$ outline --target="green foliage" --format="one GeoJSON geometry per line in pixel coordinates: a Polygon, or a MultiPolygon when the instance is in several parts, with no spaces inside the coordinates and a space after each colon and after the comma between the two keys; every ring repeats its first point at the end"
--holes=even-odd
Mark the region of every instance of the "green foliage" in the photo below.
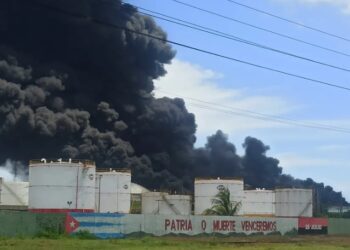
{"type": "Polygon", "coordinates": [[[297,229],[293,229],[291,230],[287,232],[286,232],[284,236],[294,236],[298,235],[298,230],[297,229]]]}
{"type": "Polygon", "coordinates": [[[241,206],[241,202],[237,202],[231,201],[230,196],[230,192],[228,188],[223,188],[223,189],[218,192],[218,193],[212,201],[212,207],[208,209],[206,209],[203,213],[203,215],[211,215],[228,216],[232,216],[236,215],[239,210],[241,206]]]}
{"type": "Polygon", "coordinates": [[[64,231],[65,233],[64,226],[65,214],[43,214],[39,213],[41,214],[35,214],[36,222],[39,232],[35,234],[35,238],[57,239],[58,239],[64,236],[64,231]]]}
{"type": "Polygon", "coordinates": [[[317,236],[290,237],[274,236],[252,236],[250,237],[229,237],[223,238],[209,237],[166,237],[162,238],[152,237],[148,237],[145,239],[124,239],[102,240],[83,240],[69,237],[57,239],[26,239],[10,238],[0,239],[0,250],[7,250],[19,249],[32,250],[53,250],[57,249],[61,250],[94,249],[100,249],[113,250],[117,249],[140,250],[148,249],[153,250],[165,250],[163,249],[180,250],[188,249],[195,250],[207,250],[211,249],[220,250],[236,249],[253,250],[308,250],[312,249],[323,250],[331,250],[350,249],[350,241],[349,237],[317,236]]]}
{"type": "Polygon", "coordinates": [[[79,231],[71,235],[73,238],[84,239],[97,239],[97,237],[93,234],[86,230],[82,230],[80,231],[79,231]]]}
{"type": "Polygon", "coordinates": [[[43,230],[41,231],[35,235],[35,238],[39,238],[54,239],[58,239],[62,237],[64,235],[55,231],[49,230],[43,230]]]}

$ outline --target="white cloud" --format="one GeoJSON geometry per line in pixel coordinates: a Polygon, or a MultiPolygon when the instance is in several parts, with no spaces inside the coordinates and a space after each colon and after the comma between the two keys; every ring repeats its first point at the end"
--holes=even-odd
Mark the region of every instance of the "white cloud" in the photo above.
{"type": "MultiPolygon", "coordinates": [[[[215,132],[216,130],[221,129],[227,133],[231,133],[247,131],[254,129],[271,128],[287,126],[282,124],[270,121],[253,119],[248,117],[243,117],[232,113],[233,111],[241,114],[242,110],[250,110],[256,112],[272,115],[283,115],[296,108],[284,99],[274,96],[251,95],[248,93],[249,89],[242,90],[233,88],[223,88],[218,84],[223,78],[223,76],[211,70],[204,69],[196,65],[178,60],[173,60],[172,64],[165,66],[168,74],[155,82],[156,89],[155,96],[160,97],[166,96],[173,97],[177,96],[182,97],[186,100],[186,105],[190,111],[196,115],[196,121],[198,125],[197,135],[204,137],[215,132]],[[197,100],[203,100],[207,102],[219,104],[213,108],[222,110],[219,111],[208,110],[207,106],[213,107],[214,105],[196,101],[197,100]]],[[[246,116],[247,113],[243,112],[246,116]]]]}
{"type": "Polygon", "coordinates": [[[326,184],[332,186],[334,190],[338,192],[341,191],[343,195],[344,195],[348,202],[350,199],[350,186],[348,181],[331,181],[326,184]]]}
{"type": "MultiPolygon", "coordinates": [[[[200,141],[197,146],[204,144],[207,136],[220,129],[229,134],[232,141],[233,137],[236,145],[247,135],[257,136],[271,147],[270,155],[280,160],[285,172],[299,178],[313,177],[317,181],[322,181],[328,184],[336,183],[341,180],[336,171],[342,171],[344,176],[348,176],[349,172],[348,168],[350,144],[348,144],[348,138],[341,133],[291,126],[269,121],[260,120],[217,112],[192,106],[191,103],[206,105],[195,101],[186,99],[186,105],[191,113],[195,113],[198,126],[197,137],[200,141]]],[[[180,96],[203,100],[207,102],[221,104],[217,108],[227,110],[224,106],[249,110],[256,112],[287,117],[295,110],[300,111],[300,105],[296,105],[281,97],[261,95],[252,95],[249,88],[243,90],[235,88],[233,82],[230,88],[224,87],[225,77],[218,73],[187,62],[174,60],[171,65],[166,66],[168,74],[155,82],[155,97],[167,96],[171,97],[180,96]]],[[[308,123],[326,124],[329,126],[350,127],[350,120],[336,120],[316,119],[303,122],[308,123]]],[[[336,189],[345,191],[345,193],[350,200],[350,190],[339,184],[336,189]]],[[[241,146],[236,148],[241,151],[241,146]]]]}
{"type": "MultiPolygon", "coordinates": [[[[347,200],[350,200],[350,187],[348,184],[347,178],[349,170],[349,158],[345,156],[346,154],[339,158],[330,152],[322,154],[323,153],[317,153],[317,148],[315,152],[291,152],[278,154],[273,156],[280,160],[280,164],[283,168],[283,172],[291,175],[298,178],[304,179],[310,177],[318,182],[322,182],[333,187],[337,191],[341,191],[347,200]]],[[[333,148],[331,144],[329,148],[333,148]]]]}
{"type": "Polygon", "coordinates": [[[350,144],[331,144],[329,145],[323,145],[318,147],[318,150],[322,152],[342,153],[345,153],[350,152],[350,144]]]}
{"type": "Polygon", "coordinates": [[[287,152],[276,155],[276,158],[279,159],[281,165],[287,170],[293,170],[302,168],[323,167],[334,167],[334,164],[341,164],[338,162],[334,162],[334,160],[328,158],[318,157],[310,155],[301,155],[301,153],[290,152],[287,152]]]}
{"type": "Polygon", "coordinates": [[[278,0],[276,1],[282,2],[286,2],[291,3],[291,2],[295,3],[296,2],[304,4],[317,5],[330,5],[338,8],[342,10],[341,11],[347,14],[350,14],[350,0],[295,0],[278,0]]]}

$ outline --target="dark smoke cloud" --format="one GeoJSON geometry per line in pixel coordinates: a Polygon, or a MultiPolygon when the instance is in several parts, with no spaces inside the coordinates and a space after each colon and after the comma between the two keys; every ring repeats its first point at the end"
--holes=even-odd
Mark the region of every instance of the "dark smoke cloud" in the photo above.
{"type": "Polygon", "coordinates": [[[179,191],[189,191],[193,189],[193,178],[197,176],[242,176],[251,187],[261,187],[272,188],[279,185],[317,187],[322,191],[324,202],[344,202],[341,194],[335,193],[331,188],[309,180],[303,181],[282,174],[282,170],[277,159],[265,156],[269,148],[257,139],[249,137],[244,141],[245,157],[238,156],[234,145],[228,141],[228,137],[220,131],[209,137],[205,147],[194,149],[196,127],[194,115],[188,112],[182,99],[154,98],[152,93],[154,89],[153,80],[166,74],[163,65],[170,62],[175,53],[167,43],[124,31],[100,23],[108,23],[156,36],[166,38],[165,32],[150,18],[139,14],[136,9],[129,5],[124,5],[118,0],[1,0],[0,5],[0,162],[4,162],[8,159],[25,162],[33,158],[58,158],[65,157],[94,159],[99,167],[131,168],[133,172],[133,180],[152,189],[167,189],[179,191]],[[45,7],[44,4],[73,14],[71,15],[45,7]]]}
{"type": "Polygon", "coordinates": [[[31,68],[25,69],[21,67],[17,66],[17,62],[15,58],[11,57],[9,57],[8,60],[9,62],[2,60],[0,62],[0,73],[6,78],[10,80],[16,81],[17,80],[21,81],[30,80],[31,78],[31,68]],[[12,60],[12,64],[10,64],[11,62],[12,60]]]}
{"type": "Polygon", "coordinates": [[[245,149],[245,155],[242,160],[245,170],[244,176],[247,183],[255,186],[259,183],[262,187],[269,188],[274,188],[276,185],[276,181],[282,173],[282,169],[279,165],[279,161],[271,157],[267,157],[265,153],[269,150],[269,146],[267,146],[261,141],[255,138],[247,137],[243,145],[245,149]]]}
{"type": "Polygon", "coordinates": [[[199,176],[208,175],[206,176],[236,177],[243,176],[244,171],[241,158],[237,155],[235,146],[228,141],[228,136],[219,130],[213,135],[208,137],[208,141],[204,148],[200,148],[195,151],[197,168],[196,169],[196,175],[199,176]]]}

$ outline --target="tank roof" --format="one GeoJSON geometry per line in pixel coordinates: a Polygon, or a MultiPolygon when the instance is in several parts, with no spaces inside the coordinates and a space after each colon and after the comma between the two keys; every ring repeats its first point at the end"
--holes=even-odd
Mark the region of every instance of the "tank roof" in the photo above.
{"type": "Polygon", "coordinates": [[[88,166],[95,166],[95,162],[91,160],[83,159],[61,159],[63,158],[55,159],[49,159],[43,158],[41,159],[34,159],[29,161],[29,165],[30,167],[36,165],[45,165],[54,163],[57,164],[82,164],[88,166]]]}
{"type": "Polygon", "coordinates": [[[287,191],[291,190],[296,191],[311,191],[314,189],[308,188],[276,188],[275,191],[287,191]]]}
{"type": "Polygon", "coordinates": [[[250,192],[254,193],[255,191],[255,193],[262,192],[275,192],[275,190],[265,189],[247,189],[243,191],[246,192],[250,192]]]}
{"type": "Polygon", "coordinates": [[[155,192],[149,191],[151,192],[146,192],[142,193],[142,196],[159,197],[166,196],[168,198],[187,199],[191,199],[191,195],[175,194],[170,194],[166,192],[155,192]]]}
{"type": "Polygon", "coordinates": [[[115,173],[131,173],[131,170],[127,168],[97,168],[96,171],[97,172],[110,173],[108,172],[115,173]]]}
{"type": "Polygon", "coordinates": [[[195,181],[201,181],[206,180],[211,181],[218,180],[216,181],[224,180],[229,181],[227,180],[243,181],[243,178],[239,177],[197,177],[196,176],[195,181]]]}
{"type": "Polygon", "coordinates": [[[144,193],[149,192],[151,191],[146,188],[140,185],[135,183],[131,183],[131,194],[140,194],[144,193]]]}

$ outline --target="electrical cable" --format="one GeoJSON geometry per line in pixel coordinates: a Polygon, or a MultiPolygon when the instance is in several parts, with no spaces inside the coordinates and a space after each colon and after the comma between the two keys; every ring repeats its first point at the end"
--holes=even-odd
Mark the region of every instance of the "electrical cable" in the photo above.
{"type": "Polygon", "coordinates": [[[218,103],[210,102],[199,99],[181,95],[167,91],[162,90],[158,88],[156,91],[169,95],[169,94],[173,97],[181,98],[186,100],[186,105],[188,105],[208,110],[210,110],[233,115],[241,116],[260,120],[269,121],[290,125],[303,127],[316,129],[327,130],[337,132],[346,133],[350,133],[350,129],[335,126],[331,126],[323,124],[312,122],[299,121],[294,119],[287,118],[279,116],[265,114],[249,110],[237,108],[231,106],[219,104],[218,103]]]}
{"type": "Polygon", "coordinates": [[[350,72],[350,69],[334,65],[316,60],[309,58],[301,56],[295,54],[270,47],[254,42],[226,33],[213,29],[180,19],[173,17],[158,12],[152,11],[135,5],[134,6],[145,11],[158,14],[158,15],[165,16],[166,18],[151,14],[140,11],[138,11],[142,14],[158,19],[189,28],[210,34],[216,36],[220,37],[241,43],[267,50],[292,57],[307,61],[324,66],[329,67],[348,72],[350,72]],[[174,20],[167,19],[169,18],[174,20]]]}
{"type": "Polygon", "coordinates": [[[219,13],[215,12],[195,6],[178,0],[171,0],[173,1],[184,6],[186,6],[206,13],[225,19],[231,21],[242,24],[243,25],[266,32],[288,39],[301,43],[314,47],[334,53],[345,56],[350,57],[350,54],[345,53],[337,50],[326,47],[300,39],[287,35],[277,32],[252,24],[230,17],[223,15],[219,13]]]}
{"type": "Polygon", "coordinates": [[[282,20],[286,22],[294,24],[301,27],[315,31],[328,36],[340,39],[345,41],[350,42],[350,39],[344,37],[339,35],[334,34],[324,30],[322,30],[318,28],[313,27],[297,22],[290,19],[285,18],[281,16],[279,16],[270,12],[269,12],[259,9],[256,8],[233,0],[226,0],[233,4],[252,10],[278,19],[282,20]]]}
{"type": "Polygon", "coordinates": [[[33,0],[27,0],[35,3],[39,6],[67,15],[78,18],[85,19],[98,24],[125,31],[129,33],[135,34],[150,38],[166,43],[172,44],[206,54],[225,59],[247,65],[258,68],[267,70],[273,72],[279,73],[285,75],[315,83],[343,90],[350,91],[350,87],[343,86],[328,82],[311,78],[304,76],[291,73],[281,70],[257,64],[239,59],[203,49],[189,45],[174,41],[169,40],[165,38],[157,36],[134,30],[114,24],[108,22],[102,21],[98,19],[71,12],[42,3],[38,3],[37,1],[33,0]]]}

